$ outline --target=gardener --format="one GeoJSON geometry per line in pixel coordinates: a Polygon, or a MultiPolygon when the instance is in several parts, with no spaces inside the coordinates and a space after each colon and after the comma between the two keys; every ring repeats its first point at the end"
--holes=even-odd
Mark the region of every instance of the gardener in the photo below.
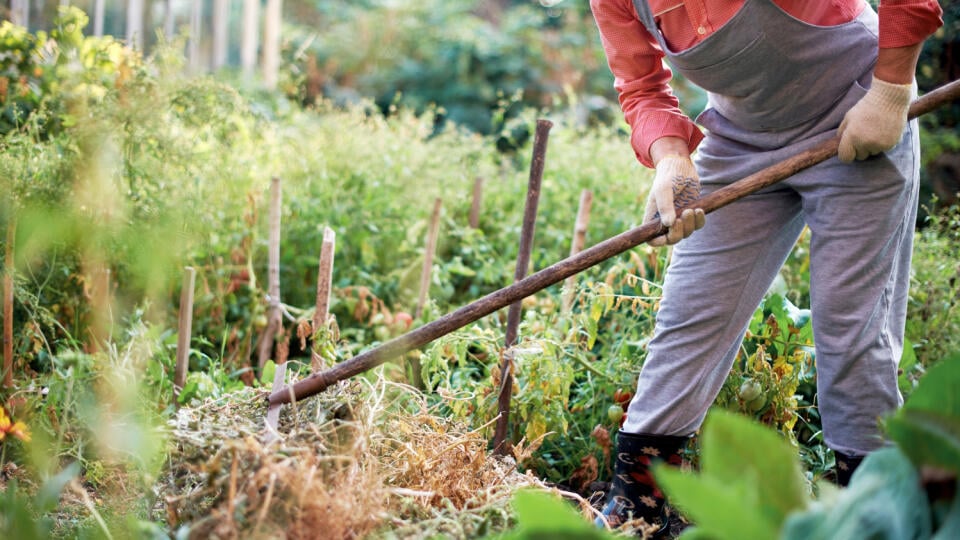
{"type": "Polygon", "coordinates": [[[631,144],[641,164],[656,169],[644,221],[658,216],[669,231],[659,243],[676,244],[666,277],[656,326],[618,444],[616,472],[604,516],[613,527],[632,516],[660,521],[664,501],[648,470],[652,459],[679,463],[679,448],[700,426],[732,366],[749,321],[805,225],[810,228],[810,285],[818,380],[818,399],[826,444],[835,451],[839,484],[844,484],[864,455],[882,445],[877,418],[903,403],[897,387],[897,364],[901,355],[918,188],[919,147],[916,122],[907,122],[907,109],[915,95],[914,72],[923,40],[943,23],[936,0],[881,0],[878,16],[864,0],[590,0],[625,117],[632,129],[631,144]],[[675,217],[674,202],[685,203],[721,187],[810,148],[836,134],[840,130],[839,159],[831,159],[714,212],[706,225],[702,210],[688,210],[675,217]],[[696,120],[707,131],[706,137],[682,112],[668,84],[672,74],[662,61],[664,56],[672,68],[708,93],[708,107],[696,120]]]}

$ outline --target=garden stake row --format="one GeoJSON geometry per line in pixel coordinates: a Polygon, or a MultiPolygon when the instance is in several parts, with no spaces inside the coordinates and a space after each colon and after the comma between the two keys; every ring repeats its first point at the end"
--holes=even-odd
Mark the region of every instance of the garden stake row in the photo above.
{"type": "MultiPolygon", "coordinates": [[[[571,247],[570,256],[572,257],[578,254],[583,248],[585,241],[591,211],[593,195],[590,190],[584,189],[581,193],[578,210],[571,247]]],[[[576,283],[573,275],[565,279],[564,290],[561,306],[561,313],[568,314],[572,309],[573,301],[576,290],[576,283]]]]}
{"type": "MultiPolygon", "coordinates": [[[[313,374],[284,389],[271,393],[268,398],[270,404],[286,403],[315,395],[337,382],[359,374],[461,328],[489,314],[667,232],[659,221],[652,221],[599,243],[572,257],[567,258],[500,290],[496,291],[414,330],[358,355],[325,371],[313,374]]],[[[839,138],[835,136],[810,149],[762,170],[705,196],[692,205],[709,213],[757,191],[775,184],[800,171],[831,158],[837,154],[839,138]]],[[[960,81],[954,81],[924,95],[911,105],[909,115],[911,119],[931,111],[960,97],[960,81]]]]}
{"type": "MultiPolygon", "coordinates": [[[[514,278],[516,283],[523,280],[526,275],[530,262],[539,199],[544,167],[547,142],[552,123],[542,119],[537,121],[525,206],[514,278]]],[[[501,382],[498,398],[498,413],[493,442],[494,452],[501,455],[510,455],[510,450],[505,442],[509,424],[509,416],[513,382],[513,348],[517,341],[522,309],[521,298],[509,305],[500,370],[501,382]]]]}
{"type": "Polygon", "coordinates": [[[179,406],[179,396],[185,385],[188,369],[190,345],[192,330],[192,317],[196,272],[194,268],[188,266],[184,268],[179,308],[178,335],[174,376],[174,386],[173,390],[174,402],[179,406]]]}

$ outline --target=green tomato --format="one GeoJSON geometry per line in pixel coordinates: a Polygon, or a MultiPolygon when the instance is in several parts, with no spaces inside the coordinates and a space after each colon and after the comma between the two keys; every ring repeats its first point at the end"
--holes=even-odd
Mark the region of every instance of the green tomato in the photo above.
{"type": "Polygon", "coordinates": [[[374,335],[378,341],[382,341],[381,342],[389,340],[391,334],[389,329],[385,326],[381,326],[374,327],[374,335]]]}
{"type": "Polygon", "coordinates": [[[762,395],[762,388],[759,382],[753,379],[747,378],[741,385],[738,392],[739,398],[744,402],[750,402],[757,399],[758,397],[762,395]]]}
{"type": "Polygon", "coordinates": [[[607,412],[608,418],[612,423],[619,423],[624,414],[624,412],[621,406],[616,404],[608,406],[607,412]]]}
{"type": "Polygon", "coordinates": [[[767,404],[767,397],[761,394],[755,398],[745,403],[748,411],[752,413],[756,413],[762,410],[767,404]]]}

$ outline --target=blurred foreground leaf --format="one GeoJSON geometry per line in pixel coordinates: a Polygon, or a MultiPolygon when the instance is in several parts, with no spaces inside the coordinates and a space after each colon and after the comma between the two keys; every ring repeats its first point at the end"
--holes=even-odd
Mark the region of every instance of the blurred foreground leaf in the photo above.
{"type": "Polygon", "coordinates": [[[960,355],[954,355],[929,369],[904,406],[885,422],[885,430],[916,466],[931,465],[960,473],[960,355]]]}
{"type": "Polygon", "coordinates": [[[696,476],[662,465],[655,470],[656,477],[674,504],[694,520],[703,531],[696,534],[708,533],[713,538],[723,539],[774,538],[789,514],[808,505],[796,450],[775,432],[745,417],[716,408],[709,415],[705,423],[702,438],[702,473],[696,476]]]}

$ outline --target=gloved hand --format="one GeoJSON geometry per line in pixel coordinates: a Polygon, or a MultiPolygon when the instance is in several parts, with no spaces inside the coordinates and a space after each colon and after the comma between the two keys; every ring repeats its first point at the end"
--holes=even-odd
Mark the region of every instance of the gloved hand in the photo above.
{"type": "Polygon", "coordinates": [[[648,198],[643,222],[647,222],[658,216],[662,224],[670,229],[667,234],[651,240],[649,244],[655,246],[674,244],[687,237],[705,224],[705,214],[702,209],[687,209],[682,212],[680,219],[676,219],[675,202],[680,205],[687,205],[697,200],[700,194],[700,182],[696,169],[688,155],[669,154],[661,158],[656,165],[655,178],[648,198]]]}
{"type": "Polygon", "coordinates": [[[882,153],[891,149],[900,141],[906,125],[912,94],[912,85],[888,83],[874,77],[871,86],[866,95],[847,112],[839,128],[840,141],[837,155],[842,162],[865,159],[869,156],[882,153]]]}

